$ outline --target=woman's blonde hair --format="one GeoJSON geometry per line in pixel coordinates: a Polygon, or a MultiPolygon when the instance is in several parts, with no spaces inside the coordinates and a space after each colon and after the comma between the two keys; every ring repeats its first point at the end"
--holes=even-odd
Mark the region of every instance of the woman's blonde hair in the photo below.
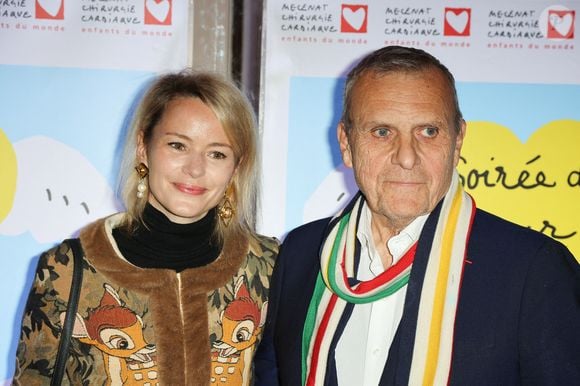
{"type": "Polygon", "coordinates": [[[137,143],[140,135],[145,146],[149,143],[154,129],[162,117],[170,101],[179,98],[187,97],[198,98],[215,113],[231,143],[237,168],[228,191],[232,194],[229,198],[235,210],[235,214],[227,228],[220,221],[216,221],[216,236],[222,240],[229,236],[240,232],[255,236],[255,216],[258,200],[258,161],[256,123],[254,114],[246,97],[232,82],[216,74],[187,69],[180,72],[166,74],[157,78],[147,90],[137,109],[125,143],[119,181],[119,185],[127,213],[125,225],[128,231],[133,231],[138,224],[143,224],[142,215],[147,200],[145,195],[142,199],[137,198],[137,186],[140,181],[135,169],[139,162],[137,156],[137,143]]]}

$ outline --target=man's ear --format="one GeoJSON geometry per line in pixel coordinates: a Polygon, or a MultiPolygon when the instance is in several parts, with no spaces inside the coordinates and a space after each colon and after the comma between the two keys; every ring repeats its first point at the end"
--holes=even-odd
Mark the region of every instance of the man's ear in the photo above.
{"type": "Polygon", "coordinates": [[[461,150],[465,136],[466,132],[466,124],[465,120],[461,119],[459,131],[457,135],[455,140],[454,155],[454,166],[457,167],[459,161],[461,150]]]}
{"type": "Polygon", "coordinates": [[[352,158],[351,147],[349,142],[349,138],[343,123],[339,122],[337,129],[337,136],[343,161],[347,167],[352,168],[352,158]]]}

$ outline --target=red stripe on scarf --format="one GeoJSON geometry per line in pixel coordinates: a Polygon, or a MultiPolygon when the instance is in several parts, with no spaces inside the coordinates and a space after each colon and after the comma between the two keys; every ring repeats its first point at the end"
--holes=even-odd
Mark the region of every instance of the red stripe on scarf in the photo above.
{"type": "Polygon", "coordinates": [[[411,247],[399,261],[395,264],[390,267],[385,271],[372,280],[361,282],[357,288],[352,291],[358,294],[373,290],[378,287],[386,283],[394,278],[411,265],[414,260],[415,254],[417,247],[416,241],[411,247]]]}
{"type": "Polygon", "coordinates": [[[318,365],[321,345],[322,339],[323,339],[331,316],[337,300],[338,299],[337,295],[333,294],[324,313],[320,326],[319,326],[315,340],[310,368],[306,384],[308,386],[315,386],[316,377],[316,373],[318,365]]]}
{"type": "Polygon", "coordinates": [[[349,284],[344,263],[345,261],[344,256],[346,252],[346,247],[343,253],[343,258],[340,264],[342,268],[343,279],[346,286],[348,288],[355,294],[361,294],[373,290],[391,280],[411,265],[414,260],[417,247],[417,242],[411,246],[411,247],[400,260],[375,278],[371,280],[361,282],[357,288],[353,289],[349,284]]]}

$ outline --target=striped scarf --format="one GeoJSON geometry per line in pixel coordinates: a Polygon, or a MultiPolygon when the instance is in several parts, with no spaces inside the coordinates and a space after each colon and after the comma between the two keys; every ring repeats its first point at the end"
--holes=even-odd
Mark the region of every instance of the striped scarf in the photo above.
{"type": "MultiPolygon", "coordinates": [[[[339,323],[348,304],[362,304],[372,302],[391,295],[408,283],[417,244],[413,245],[399,261],[374,279],[351,285],[348,278],[354,277],[357,263],[356,230],[360,209],[364,203],[363,195],[358,195],[344,210],[331,221],[330,230],[321,250],[321,267],[308,310],[303,332],[302,351],[302,384],[307,386],[324,385],[329,360],[328,355],[336,336],[339,323]]],[[[443,200],[431,246],[421,292],[409,379],[409,385],[446,385],[450,370],[455,316],[464,261],[475,205],[471,197],[463,191],[457,173],[454,173],[450,188],[443,200]]]]}

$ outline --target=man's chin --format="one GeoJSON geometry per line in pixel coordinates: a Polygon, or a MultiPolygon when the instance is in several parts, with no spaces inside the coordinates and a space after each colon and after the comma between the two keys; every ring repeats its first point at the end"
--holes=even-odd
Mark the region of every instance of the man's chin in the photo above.
{"type": "Polygon", "coordinates": [[[384,219],[387,226],[401,230],[417,218],[427,213],[429,213],[422,207],[412,206],[408,206],[398,205],[396,210],[384,210],[379,213],[373,213],[373,217],[378,215],[384,219]]]}

